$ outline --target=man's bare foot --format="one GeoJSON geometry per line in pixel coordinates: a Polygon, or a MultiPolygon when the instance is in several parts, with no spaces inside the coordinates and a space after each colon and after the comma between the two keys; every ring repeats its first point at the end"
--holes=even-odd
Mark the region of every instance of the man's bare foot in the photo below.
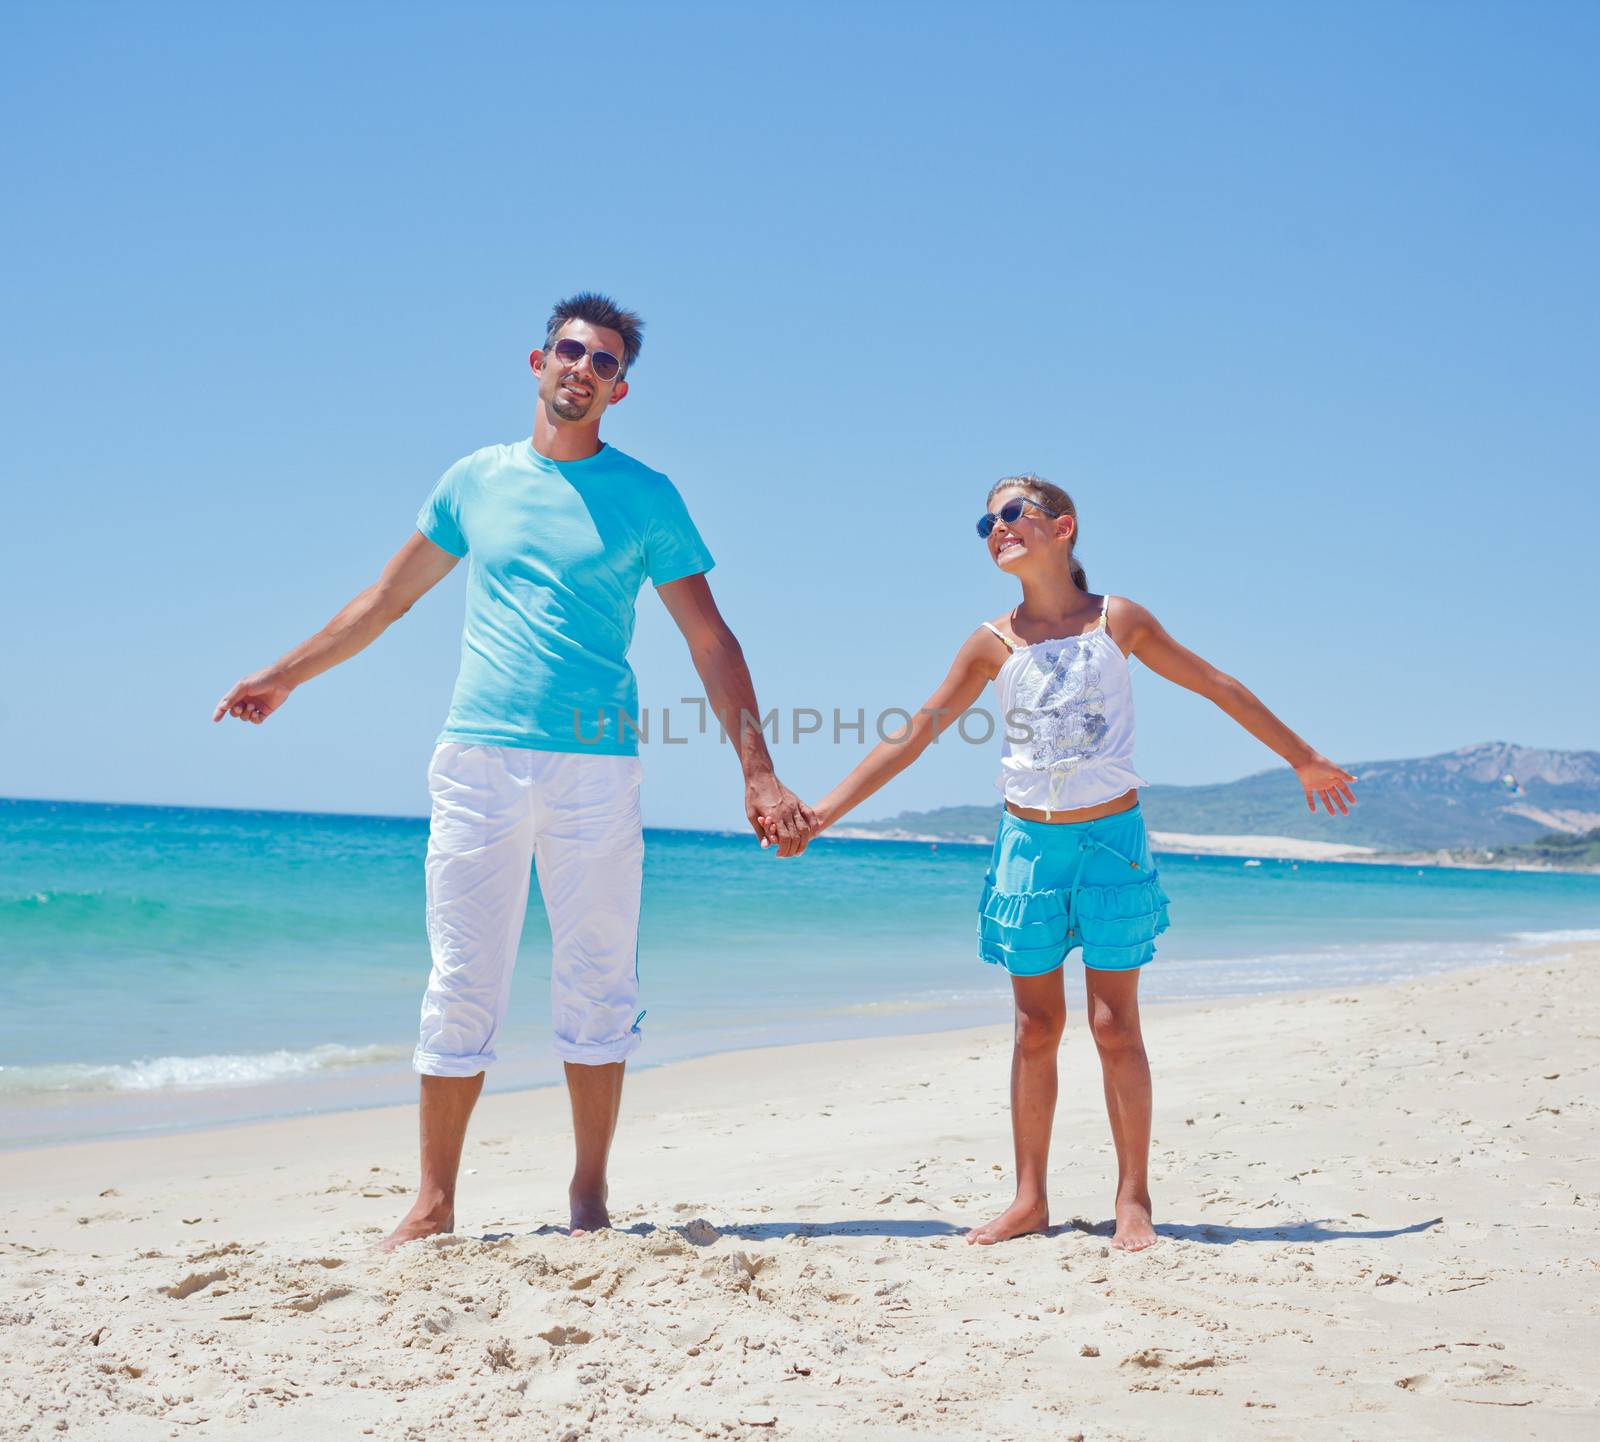
{"type": "Polygon", "coordinates": [[[387,1253],[408,1242],[435,1235],[454,1232],[453,1204],[440,1201],[425,1201],[419,1197],[405,1217],[379,1246],[380,1251],[387,1253]]]}
{"type": "Polygon", "coordinates": [[[573,1235],[611,1228],[611,1224],[607,1207],[608,1188],[602,1187],[599,1192],[581,1191],[575,1188],[569,1188],[570,1230],[573,1235]]]}
{"type": "Polygon", "coordinates": [[[969,1244],[989,1245],[1021,1236],[1045,1231],[1048,1227],[1048,1202],[1044,1199],[1023,1200],[1019,1198],[1001,1215],[989,1222],[969,1230],[966,1239],[969,1244]]]}
{"type": "Polygon", "coordinates": [[[1138,1196],[1118,1199],[1115,1210],[1115,1231],[1111,1245],[1119,1250],[1138,1251],[1153,1246],[1158,1239],[1153,1229],[1150,1198],[1146,1192],[1138,1196]]]}

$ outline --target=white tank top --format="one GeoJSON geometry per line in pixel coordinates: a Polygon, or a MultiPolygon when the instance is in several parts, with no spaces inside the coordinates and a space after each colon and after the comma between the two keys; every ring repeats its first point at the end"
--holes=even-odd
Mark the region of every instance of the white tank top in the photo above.
{"type": "Polygon", "coordinates": [[[1104,598],[1097,626],[1083,634],[1016,646],[991,623],[984,623],[1011,651],[996,677],[1004,742],[998,786],[1009,803],[1046,812],[1072,810],[1100,804],[1148,783],[1133,769],[1134,715],[1128,663],[1120,647],[1108,634],[1108,596],[1104,598]]]}

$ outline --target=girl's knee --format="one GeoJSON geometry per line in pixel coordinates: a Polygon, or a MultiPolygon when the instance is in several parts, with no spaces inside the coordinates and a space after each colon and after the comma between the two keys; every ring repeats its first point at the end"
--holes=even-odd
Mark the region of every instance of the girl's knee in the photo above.
{"type": "Polygon", "coordinates": [[[1065,1028],[1065,1009],[1017,1009],[1015,1039],[1019,1051],[1052,1051],[1058,1048],[1065,1028]]]}
{"type": "Polygon", "coordinates": [[[1094,1005],[1090,1014],[1090,1027],[1096,1045],[1103,1054],[1130,1051],[1143,1046],[1137,1010],[1116,1008],[1102,1004],[1094,1005]]]}

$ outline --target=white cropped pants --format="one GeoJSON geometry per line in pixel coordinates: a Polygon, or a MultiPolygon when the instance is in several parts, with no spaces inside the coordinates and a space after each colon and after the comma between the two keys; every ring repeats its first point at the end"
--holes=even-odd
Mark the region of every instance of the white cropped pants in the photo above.
{"type": "Polygon", "coordinates": [[[471,1077],[495,1062],[494,1041],[506,1011],[534,866],[552,934],[551,994],[555,1052],[565,1060],[591,1066],[621,1061],[638,1047],[638,931],[643,857],[638,758],[444,742],[435,747],[428,774],[432,805],[426,867],[427,930],[432,960],[413,1065],[422,1075],[471,1077]]]}

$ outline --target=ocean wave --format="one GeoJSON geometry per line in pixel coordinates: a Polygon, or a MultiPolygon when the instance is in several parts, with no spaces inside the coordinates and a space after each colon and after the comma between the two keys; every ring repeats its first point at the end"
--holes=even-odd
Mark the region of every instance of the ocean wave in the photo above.
{"type": "Polygon", "coordinates": [[[1152,1000],[1195,1002],[1233,996],[1261,995],[1411,981],[1455,970],[1524,959],[1509,943],[1478,940],[1445,940],[1338,945],[1226,957],[1159,957],[1148,970],[1148,994],[1152,1000]]]}
{"type": "Polygon", "coordinates": [[[35,892],[28,895],[0,898],[0,905],[10,908],[29,909],[55,904],[70,904],[94,901],[106,895],[104,889],[83,890],[60,889],[35,892]]]}
{"type": "Polygon", "coordinates": [[[1391,965],[1416,962],[1465,960],[1469,964],[1507,958],[1512,938],[1490,939],[1475,937],[1410,940],[1365,940],[1347,943],[1329,942],[1271,951],[1242,950],[1218,955],[1169,958],[1175,964],[1206,966],[1229,965],[1257,966],[1276,963],[1307,964],[1345,963],[1391,965]]]}
{"type": "Polygon", "coordinates": [[[155,1057],[121,1064],[64,1063],[13,1067],[0,1065],[0,1097],[69,1092],[125,1092],[180,1091],[247,1086],[291,1079],[320,1071],[395,1061],[411,1056],[411,1048],[382,1045],[355,1047],[326,1044],[303,1051],[280,1050],[266,1053],[155,1057]]]}
{"type": "Polygon", "coordinates": [[[912,993],[900,996],[846,1003],[812,1009],[812,1014],[818,1016],[882,1016],[925,1013],[953,1009],[993,1007],[996,993],[992,990],[957,990],[912,993]]]}
{"type": "Polygon", "coordinates": [[[153,916],[170,910],[168,902],[143,896],[112,894],[103,889],[48,889],[21,896],[0,897],[0,917],[8,915],[19,917],[34,915],[65,920],[95,916],[113,911],[134,913],[143,916],[153,916]]]}
{"type": "Polygon", "coordinates": [[[1532,931],[1520,931],[1512,933],[1513,940],[1526,944],[1553,944],[1600,941],[1600,929],[1570,929],[1566,930],[1532,931]]]}

